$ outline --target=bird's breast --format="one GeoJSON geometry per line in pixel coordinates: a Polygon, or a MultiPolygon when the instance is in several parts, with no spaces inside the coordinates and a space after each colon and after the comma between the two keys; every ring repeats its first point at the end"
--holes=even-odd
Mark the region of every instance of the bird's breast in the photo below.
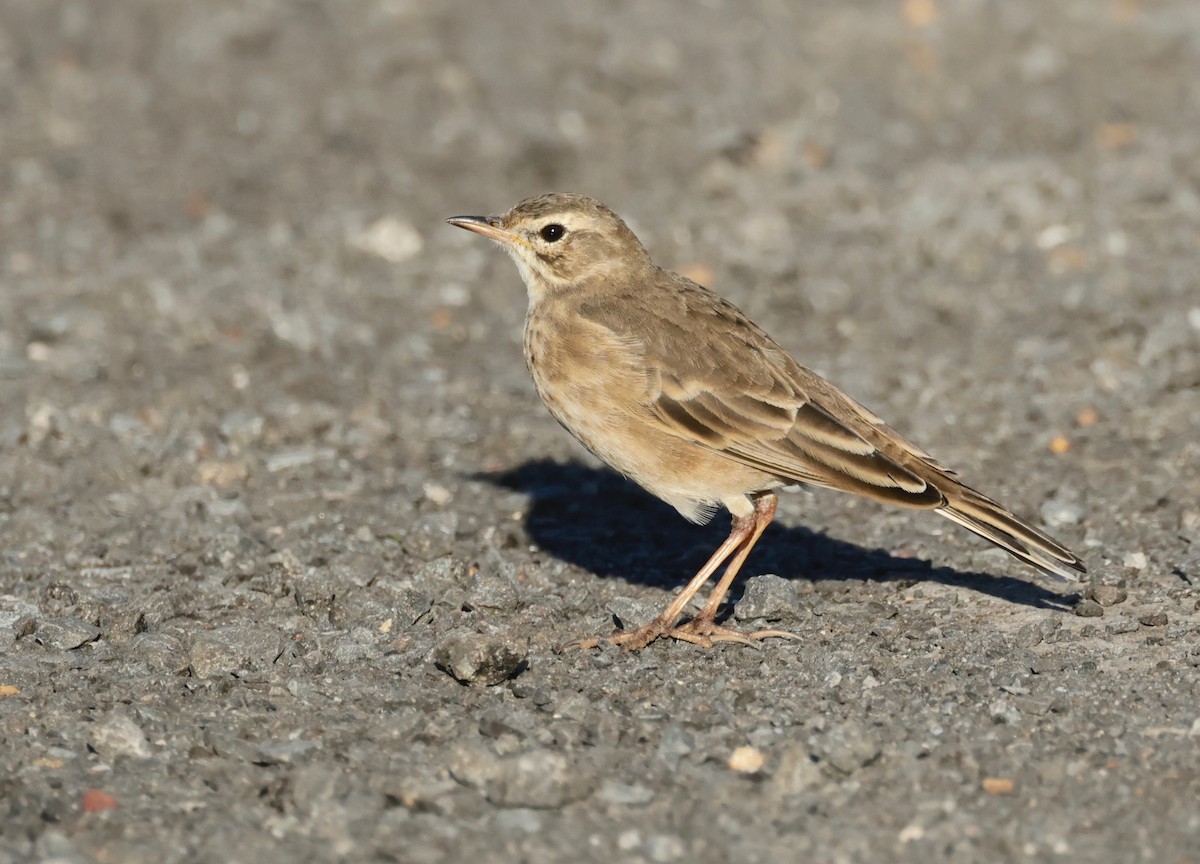
{"type": "Polygon", "coordinates": [[[617,333],[605,326],[579,316],[533,313],[527,319],[524,340],[526,361],[538,393],[554,417],[598,458],[678,509],[686,518],[703,522],[714,505],[779,483],[759,470],[744,467],[707,448],[664,430],[655,417],[651,394],[658,391],[657,367],[636,337],[617,333]]]}
{"type": "Polygon", "coordinates": [[[582,319],[532,312],[527,320],[524,337],[524,351],[526,362],[537,391],[553,415],[569,430],[590,447],[611,428],[627,424],[646,402],[647,374],[640,344],[635,340],[617,334],[605,327],[582,319]]]}

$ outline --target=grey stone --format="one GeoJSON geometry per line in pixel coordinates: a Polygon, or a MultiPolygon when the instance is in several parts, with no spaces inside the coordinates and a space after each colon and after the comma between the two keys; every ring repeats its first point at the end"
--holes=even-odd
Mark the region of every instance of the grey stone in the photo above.
{"type": "Polygon", "coordinates": [[[590,796],[598,781],[593,768],[562,753],[544,749],[525,752],[501,759],[484,785],[488,799],[497,806],[509,808],[520,807],[539,809],[554,809],[590,796]]]}
{"type": "Polygon", "coordinates": [[[543,830],[544,820],[538,811],[526,808],[514,808],[502,811],[496,817],[497,826],[503,831],[510,831],[528,834],[536,834],[543,830]]]}
{"type": "Polygon", "coordinates": [[[501,759],[480,744],[458,746],[453,752],[450,758],[448,768],[450,775],[458,782],[469,787],[482,791],[498,776],[501,770],[501,759]]]}
{"type": "Polygon", "coordinates": [[[465,587],[468,567],[466,562],[458,558],[446,555],[422,563],[413,576],[414,586],[432,595],[437,596],[454,587],[465,587]]]}
{"type": "Polygon", "coordinates": [[[518,674],[523,667],[528,649],[525,643],[513,634],[483,634],[459,631],[443,639],[434,649],[433,658],[436,665],[462,683],[490,686],[500,683],[518,674]]]}
{"type": "Polygon", "coordinates": [[[316,462],[333,460],[337,453],[331,448],[325,448],[306,446],[299,446],[281,450],[271,454],[265,459],[264,466],[268,472],[273,473],[288,471],[308,466],[316,462]]]}
{"type": "Polygon", "coordinates": [[[380,648],[372,644],[366,644],[350,639],[338,641],[329,652],[332,658],[340,664],[351,666],[360,661],[377,655],[381,652],[380,648]]]}
{"type": "Polygon", "coordinates": [[[136,758],[147,758],[153,754],[144,732],[128,714],[117,711],[104,720],[92,727],[89,737],[89,744],[102,758],[111,759],[117,756],[124,756],[136,758]]]}
{"type": "Polygon", "coordinates": [[[1138,630],[1140,626],[1137,620],[1131,617],[1121,617],[1106,623],[1105,632],[1110,635],[1116,635],[1134,632],[1138,630]]]}
{"type": "Polygon", "coordinates": [[[682,759],[691,754],[695,749],[696,744],[694,735],[678,725],[669,725],[663,732],[656,751],[656,758],[664,763],[667,769],[672,771],[676,770],[682,759]]]}
{"type": "Polygon", "coordinates": [[[36,635],[37,640],[48,647],[60,650],[72,650],[99,639],[101,632],[98,626],[77,618],[68,616],[42,618],[37,626],[36,635]]]}
{"type": "Polygon", "coordinates": [[[821,782],[822,776],[819,765],[807,748],[794,744],[784,748],[771,775],[770,787],[777,796],[785,796],[799,794],[821,782]]]}
{"type": "Polygon", "coordinates": [[[1088,596],[1097,603],[1104,607],[1110,607],[1125,602],[1128,597],[1128,592],[1125,587],[1119,585],[1103,584],[1090,586],[1088,596]]]}
{"type": "Polygon", "coordinates": [[[596,793],[596,798],[607,803],[630,805],[639,805],[646,804],[653,800],[655,796],[654,791],[644,785],[636,784],[626,784],[610,780],[603,783],[596,793]]]}
{"type": "Polygon", "coordinates": [[[19,618],[14,621],[11,628],[11,634],[14,640],[26,637],[35,633],[37,629],[37,619],[31,615],[19,618]]]}
{"type": "Polygon", "coordinates": [[[517,609],[520,601],[517,585],[509,573],[492,571],[480,571],[472,580],[466,594],[465,605],[470,609],[484,609],[507,612],[517,609]]]}
{"type": "Polygon", "coordinates": [[[139,633],[127,642],[130,656],[135,658],[153,670],[177,674],[184,672],[188,669],[191,662],[183,641],[178,635],[170,633],[152,633],[139,633]]]}
{"type": "Polygon", "coordinates": [[[1044,638],[1043,632],[1037,623],[1028,623],[1020,627],[1017,632],[1015,638],[1016,642],[1019,646],[1027,648],[1036,646],[1042,642],[1044,638]]]}
{"type": "Polygon", "coordinates": [[[820,740],[820,751],[826,762],[839,773],[849,775],[874,761],[881,753],[881,746],[876,733],[867,727],[857,722],[847,722],[832,729],[820,740]]]}
{"type": "Polygon", "coordinates": [[[230,446],[231,451],[235,453],[258,440],[262,434],[264,426],[264,418],[260,415],[238,409],[228,413],[221,419],[220,430],[222,436],[230,446]]]}
{"type": "Polygon", "coordinates": [[[403,542],[405,550],[418,559],[429,561],[448,555],[453,551],[458,525],[458,515],[454,512],[443,512],[421,515],[403,534],[403,542]]]}
{"type": "Polygon", "coordinates": [[[297,738],[287,740],[267,742],[259,747],[256,761],[260,764],[266,765],[283,764],[293,764],[315,750],[321,749],[318,741],[297,738]]]}
{"type": "Polygon", "coordinates": [[[795,621],[801,617],[801,606],[794,582],[774,574],[764,574],[747,579],[743,595],[734,608],[734,617],[741,621],[760,619],[771,621],[795,621]]]}
{"type": "MultiPolygon", "coordinates": [[[[0,596],[0,629],[24,630],[29,626],[25,622],[34,621],[38,613],[37,607],[33,604],[22,601],[15,597],[5,596],[0,596]]],[[[33,632],[30,628],[27,632],[19,633],[18,638],[33,632]]]]}
{"type": "Polygon", "coordinates": [[[407,586],[402,586],[391,592],[393,599],[392,612],[400,627],[409,627],[415,624],[427,615],[432,608],[433,604],[432,598],[427,594],[415,588],[407,586]]]}
{"type": "Polygon", "coordinates": [[[189,661],[192,672],[197,678],[208,678],[226,675],[240,676],[249,673],[260,673],[270,668],[282,651],[282,637],[277,631],[246,625],[231,625],[206,631],[199,631],[193,635],[189,651],[189,661]]]}

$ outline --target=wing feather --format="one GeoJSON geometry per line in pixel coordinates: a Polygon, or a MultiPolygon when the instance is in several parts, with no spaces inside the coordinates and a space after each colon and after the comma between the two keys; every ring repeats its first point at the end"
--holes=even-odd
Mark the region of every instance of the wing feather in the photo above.
{"type": "Polygon", "coordinates": [[[1078,557],[1033,526],[957,480],[955,473],[883,422],[879,417],[807,368],[798,364],[735,306],[680,276],[662,271],[668,278],[667,294],[648,302],[643,294],[621,294],[583,305],[582,315],[620,335],[637,322],[638,362],[645,365],[647,388],[637,403],[647,409],[647,420],[668,433],[779,478],[853,492],[897,505],[933,509],[1044,571],[1072,579],[1087,570],[1078,557]],[[721,319],[705,327],[705,316],[721,319]]]}
{"type": "Polygon", "coordinates": [[[787,480],[841,489],[912,507],[933,508],[945,505],[945,497],[928,478],[945,470],[925,453],[882,423],[878,417],[799,364],[739,310],[717,296],[686,282],[675,295],[677,315],[665,314],[661,305],[650,308],[636,296],[623,297],[616,303],[585,307],[584,315],[620,333],[633,318],[654,315],[656,326],[639,328],[646,368],[654,370],[645,398],[652,420],[670,434],[715,450],[733,460],[787,480]],[[721,326],[685,327],[684,322],[719,317],[721,326]]]}

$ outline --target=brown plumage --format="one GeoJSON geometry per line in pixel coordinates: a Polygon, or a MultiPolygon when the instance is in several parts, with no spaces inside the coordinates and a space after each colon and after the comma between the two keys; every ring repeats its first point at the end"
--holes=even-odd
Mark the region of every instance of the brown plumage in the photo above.
{"type": "Polygon", "coordinates": [[[597,456],[673,506],[691,521],[704,521],[721,505],[734,515],[730,537],[669,607],[648,626],[608,637],[614,642],[634,650],[665,634],[701,644],[791,635],[777,631],[742,634],[714,624],[716,612],[740,566],[775,512],[774,489],[797,482],[837,489],[899,506],[934,510],[1047,573],[1073,580],[1086,571],[1077,555],[997,503],[959,482],[955,474],[828,382],[799,364],[733,304],[687,278],[657,267],[625,223],[603,204],[584,196],[560,194],[527,199],[499,217],[454,217],[448,222],[496,240],[515,260],[530,294],[524,344],[526,360],[539,394],[558,421],[597,456]],[[680,626],[685,605],[724,561],[733,558],[700,614],[680,626]]]}

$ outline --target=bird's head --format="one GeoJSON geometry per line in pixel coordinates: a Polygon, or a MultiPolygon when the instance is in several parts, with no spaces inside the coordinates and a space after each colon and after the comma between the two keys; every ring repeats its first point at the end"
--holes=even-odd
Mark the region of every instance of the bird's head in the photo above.
{"type": "Polygon", "coordinates": [[[480,234],[494,240],[512,256],[534,301],[552,291],[571,288],[597,279],[615,281],[638,275],[642,269],[653,267],[648,254],[636,236],[616,214],[597,200],[577,194],[549,194],[523,200],[501,216],[459,216],[448,219],[448,223],[480,234]]]}

